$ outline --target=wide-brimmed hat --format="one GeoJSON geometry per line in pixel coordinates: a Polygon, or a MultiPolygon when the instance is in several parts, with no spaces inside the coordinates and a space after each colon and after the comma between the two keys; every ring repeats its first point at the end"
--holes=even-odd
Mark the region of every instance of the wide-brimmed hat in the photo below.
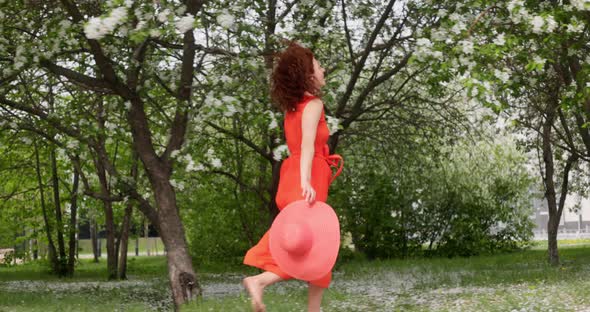
{"type": "Polygon", "coordinates": [[[340,244],[340,228],[337,215],[331,207],[324,202],[316,201],[311,204],[304,200],[298,200],[286,206],[275,219],[270,229],[269,238],[270,251],[279,268],[289,275],[300,280],[311,281],[320,279],[330,272],[336,261],[340,244]]]}

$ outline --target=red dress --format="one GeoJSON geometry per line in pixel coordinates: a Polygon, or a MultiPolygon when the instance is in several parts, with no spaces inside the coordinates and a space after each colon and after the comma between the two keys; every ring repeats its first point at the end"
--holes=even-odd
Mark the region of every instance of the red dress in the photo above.
{"type": "MultiPolygon", "coordinates": [[[[279,182],[277,194],[275,199],[278,209],[281,210],[290,203],[297,200],[303,199],[300,176],[300,158],[302,135],[302,117],[303,109],[309,101],[316,97],[307,95],[300,103],[296,104],[295,110],[286,113],[284,123],[285,136],[290,155],[281,165],[279,182]]],[[[329,136],[329,131],[323,109],[318,123],[314,147],[315,153],[312,161],[311,178],[311,184],[316,192],[316,200],[326,202],[328,195],[328,188],[332,181],[340,172],[341,167],[333,178],[331,166],[336,166],[341,158],[337,155],[329,155],[329,149],[327,143],[329,136]]],[[[280,270],[271,255],[269,249],[269,232],[267,231],[257,245],[253,246],[245,255],[244,264],[257,267],[263,270],[272,272],[284,279],[288,279],[292,277],[280,270]]],[[[325,288],[329,286],[332,274],[330,272],[321,279],[309,282],[314,285],[325,288]]]]}

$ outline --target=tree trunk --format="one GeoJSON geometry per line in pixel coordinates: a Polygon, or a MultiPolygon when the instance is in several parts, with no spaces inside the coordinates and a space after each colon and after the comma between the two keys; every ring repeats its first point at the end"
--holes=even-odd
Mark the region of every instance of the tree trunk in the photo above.
{"type": "MultiPolygon", "coordinates": [[[[126,275],[128,246],[130,228],[133,211],[133,203],[129,201],[127,204],[124,215],[123,223],[121,227],[120,236],[117,245],[120,246],[118,254],[119,254],[118,277],[120,279],[127,279],[126,275]]],[[[131,169],[130,175],[136,182],[138,175],[138,158],[136,153],[134,153],[133,158],[133,163],[131,169]]]]}
{"type": "Polygon", "coordinates": [[[145,217],[144,219],[143,225],[144,229],[144,237],[146,249],[146,253],[148,257],[149,256],[151,255],[150,251],[149,238],[149,224],[147,219],[145,217]]]}
{"type": "Polygon", "coordinates": [[[116,279],[118,270],[117,268],[118,264],[118,257],[115,250],[115,240],[114,219],[112,206],[112,202],[108,201],[104,201],[105,217],[106,236],[107,262],[108,279],[116,279]]]}
{"type": "Polygon", "coordinates": [[[560,216],[558,213],[554,180],[554,164],[551,138],[552,128],[555,118],[555,108],[550,103],[545,113],[546,113],[542,128],[542,151],[545,170],[544,180],[545,190],[545,195],[548,205],[549,218],[548,223],[548,260],[551,265],[559,265],[559,256],[557,246],[557,232],[559,224],[560,216]]]}
{"type": "Polygon", "coordinates": [[[555,220],[550,218],[548,222],[548,259],[550,264],[554,266],[559,265],[559,259],[558,248],[557,237],[559,222],[559,218],[556,223],[555,220]]]}
{"type": "Polygon", "coordinates": [[[120,245],[119,253],[118,278],[121,279],[127,279],[126,273],[127,265],[128,241],[129,236],[131,219],[133,208],[132,203],[128,201],[125,213],[123,223],[121,229],[121,234],[118,245],[120,245]]]}
{"type": "MultiPolygon", "coordinates": [[[[38,242],[37,238],[35,238],[34,238],[32,242],[33,254],[33,260],[37,260],[38,258],[38,242]]],[[[36,229],[34,233],[35,237],[36,237],[36,229]]]]}
{"type": "Polygon", "coordinates": [[[93,253],[94,257],[94,263],[98,263],[99,261],[99,251],[98,240],[96,218],[94,215],[90,221],[90,232],[92,248],[93,253]]]}
{"type": "MultiPolygon", "coordinates": [[[[116,251],[114,217],[112,205],[112,201],[108,199],[111,194],[104,165],[100,157],[94,159],[96,171],[99,179],[101,192],[105,199],[103,199],[103,208],[105,215],[106,248],[107,250],[107,272],[109,280],[116,279],[118,272],[117,266],[118,264],[118,257],[116,251]]],[[[98,144],[102,144],[100,141],[98,144]]]]}
{"type": "Polygon", "coordinates": [[[138,231],[137,231],[136,235],[135,244],[135,255],[138,256],[139,256],[139,243],[140,233],[142,232],[138,231]]]}
{"type": "Polygon", "coordinates": [[[557,236],[559,225],[568,191],[569,175],[573,165],[578,159],[577,155],[570,155],[567,159],[563,171],[562,181],[560,185],[560,191],[559,202],[557,199],[555,182],[554,181],[555,168],[553,156],[552,141],[551,135],[555,120],[557,111],[559,108],[559,98],[556,93],[552,95],[551,102],[545,112],[545,118],[542,128],[542,148],[543,160],[545,167],[545,173],[543,177],[543,181],[545,186],[545,196],[547,200],[549,216],[548,225],[548,260],[551,265],[559,265],[559,257],[557,240],[557,236]]]}
{"type": "Polygon", "coordinates": [[[59,267],[55,245],[52,238],[52,231],[50,221],[48,217],[47,209],[45,203],[43,183],[40,168],[39,153],[36,141],[34,141],[35,156],[36,166],[36,171],[39,188],[40,192],[40,202],[42,210],[46,233],[48,241],[48,257],[52,266],[53,272],[58,272],[59,267]]]}
{"type": "Polygon", "coordinates": [[[58,261],[59,266],[58,273],[61,276],[65,276],[67,273],[67,262],[65,248],[64,236],[63,229],[64,229],[63,222],[59,189],[59,181],[57,167],[57,163],[54,149],[52,148],[50,151],[50,157],[52,172],[52,179],[54,202],[55,214],[56,220],[57,236],[59,256],[58,261]]]}
{"type": "Polygon", "coordinates": [[[202,293],[201,287],[197,280],[196,274],[193,268],[191,257],[189,253],[185,235],[184,227],[182,223],[176,201],[176,195],[169,181],[169,176],[164,179],[150,179],[152,183],[157,206],[160,208],[158,212],[159,222],[157,228],[167,250],[168,270],[174,302],[177,309],[184,303],[191,300],[196,297],[200,297],[202,293]],[[168,229],[165,231],[159,231],[163,228],[168,229]]]}
{"type": "Polygon", "coordinates": [[[67,273],[68,276],[73,276],[74,272],[75,265],[77,252],[77,241],[76,237],[77,221],[77,202],[79,183],[79,174],[78,170],[74,167],[74,172],[72,189],[70,205],[71,209],[70,216],[69,243],[69,255],[67,273]]]}

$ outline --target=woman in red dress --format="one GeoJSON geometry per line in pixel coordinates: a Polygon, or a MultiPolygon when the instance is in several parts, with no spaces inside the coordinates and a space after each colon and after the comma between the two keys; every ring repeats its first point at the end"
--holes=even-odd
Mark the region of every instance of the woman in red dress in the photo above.
{"type": "MultiPolygon", "coordinates": [[[[280,211],[291,202],[304,199],[311,203],[316,200],[326,202],[328,194],[328,189],[332,179],[332,171],[330,165],[335,165],[330,156],[327,144],[329,133],[324,114],[323,103],[317,96],[321,87],[325,86],[324,71],[310,50],[292,42],[280,55],[272,76],[272,98],[285,114],[284,125],[285,135],[290,155],[282,164],[278,189],[275,201],[280,211]]],[[[269,233],[267,232],[258,243],[247,252],[243,263],[265,270],[261,274],[245,278],[242,283],[250,294],[254,311],[265,311],[262,296],[265,287],[279,281],[290,279],[289,275],[280,270],[269,251],[269,233]]],[[[331,272],[319,280],[309,281],[308,304],[308,312],[319,312],[324,289],[328,287],[332,277],[331,272]]]]}

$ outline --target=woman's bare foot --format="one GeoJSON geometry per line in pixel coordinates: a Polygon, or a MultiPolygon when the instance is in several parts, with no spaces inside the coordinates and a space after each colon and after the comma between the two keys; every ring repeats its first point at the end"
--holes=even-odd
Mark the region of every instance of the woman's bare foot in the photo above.
{"type": "Polygon", "coordinates": [[[243,284],[250,296],[252,305],[253,311],[258,312],[266,312],[265,306],[262,301],[263,289],[263,285],[254,277],[248,277],[243,280],[243,284]]]}

